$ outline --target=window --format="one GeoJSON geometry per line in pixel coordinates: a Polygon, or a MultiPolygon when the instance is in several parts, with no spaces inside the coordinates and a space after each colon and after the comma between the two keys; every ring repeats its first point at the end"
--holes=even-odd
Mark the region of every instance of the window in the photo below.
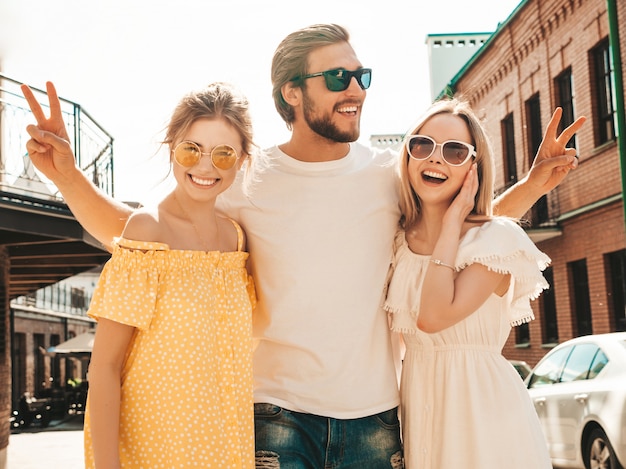
{"type": "Polygon", "coordinates": [[[615,127],[614,84],[612,78],[612,66],[609,42],[607,38],[591,51],[593,70],[593,77],[592,88],[595,92],[595,107],[596,120],[594,123],[597,134],[596,137],[598,146],[615,139],[615,127]]]}
{"type": "Polygon", "coordinates": [[[528,388],[533,388],[553,384],[559,381],[564,364],[572,349],[572,346],[556,350],[539,363],[529,380],[528,388]]]}
{"type": "MultiPolygon", "coordinates": [[[[51,366],[50,374],[52,383],[56,387],[62,386],[61,375],[61,358],[59,354],[58,354],[51,358],[50,366],[51,366]]],[[[52,347],[60,344],[60,336],[57,334],[51,334],[50,339],[50,346],[52,347]]]]}
{"type": "Polygon", "coordinates": [[[27,366],[26,359],[27,353],[26,334],[22,333],[15,333],[12,339],[13,353],[12,360],[13,360],[11,369],[12,371],[12,382],[13,396],[17,398],[21,397],[27,390],[26,383],[26,374],[27,366]]]}
{"type": "MultiPolygon", "coordinates": [[[[531,165],[542,141],[542,132],[539,93],[537,93],[527,100],[525,106],[526,113],[528,152],[530,157],[530,163],[531,165]]],[[[544,195],[537,201],[532,210],[531,222],[534,227],[548,221],[549,219],[547,195],[544,195]]]]}
{"type": "Polygon", "coordinates": [[[550,285],[550,288],[544,291],[540,297],[540,302],[542,313],[542,343],[547,344],[554,343],[554,344],[558,343],[558,329],[556,305],[554,289],[553,271],[553,267],[548,267],[544,272],[544,276],[550,285]]]}
{"type": "Polygon", "coordinates": [[[46,387],[45,365],[44,356],[40,351],[40,347],[45,349],[45,338],[44,334],[37,334],[33,334],[34,346],[34,373],[35,381],[34,385],[35,391],[35,395],[38,395],[40,391],[46,387]]]}
{"type": "Polygon", "coordinates": [[[575,346],[567,360],[567,361],[560,378],[560,382],[569,382],[587,379],[592,362],[598,350],[598,346],[594,344],[580,344],[575,346]]]}
{"type": "Polygon", "coordinates": [[[626,250],[619,251],[610,253],[605,255],[605,264],[606,280],[608,292],[608,304],[612,319],[614,331],[626,331],[626,250]]]}
{"type": "Polygon", "coordinates": [[[600,348],[596,344],[588,343],[580,343],[575,345],[557,349],[547,355],[547,357],[539,363],[529,379],[529,388],[534,388],[559,383],[566,383],[574,381],[593,379],[601,372],[608,362],[608,358],[600,348]]]}
{"type": "Polygon", "coordinates": [[[584,260],[575,261],[568,264],[572,297],[571,301],[574,326],[574,331],[580,336],[592,334],[592,330],[591,311],[589,289],[586,261],[584,260]]]}
{"type": "MultiPolygon", "coordinates": [[[[561,121],[559,125],[559,132],[561,131],[574,122],[575,111],[574,110],[573,79],[571,68],[568,68],[559,75],[555,80],[555,85],[557,102],[556,105],[562,108],[562,114],[561,121]]],[[[574,134],[566,146],[576,148],[575,136],[574,134]]]]}
{"type": "Polygon", "coordinates": [[[541,116],[539,94],[537,93],[526,101],[526,110],[528,150],[531,159],[530,162],[531,163],[540,145],[542,138],[541,116]]]}
{"type": "Polygon", "coordinates": [[[530,343],[530,338],[529,325],[527,322],[515,327],[516,345],[525,345],[530,343]]]}
{"type": "Polygon", "coordinates": [[[501,127],[503,146],[505,181],[505,186],[508,187],[516,183],[518,179],[517,178],[515,143],[515,137],[513,113],[509,113],[501,122],[501,127]]]}
{"type": "Polygon", "coordinates": [[[85,308],[85,293],[83,288],[71,287],[71,307],[74,308],[81,309],[81,310],[85,308]]]}
{"type": "Polygon", "coordinates": [[[599,374],[609,361],[608,358],[601,349],[598,349],[590,368],[588,376],[588,379],[593,379],[599,374]]]}
{"type": "Polygon", "coordinates": [[[520,346],[524,346],[530,344],[530,329],[528,323],[524,323],[519,325],[514,328],[515,332],[515,341],[516,345],[520,346]]]}

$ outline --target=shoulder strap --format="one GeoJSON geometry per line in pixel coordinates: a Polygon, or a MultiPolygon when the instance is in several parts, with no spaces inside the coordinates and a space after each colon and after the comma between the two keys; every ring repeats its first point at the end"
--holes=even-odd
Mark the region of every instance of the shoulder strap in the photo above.
{"type": "Polygon", "coordinates": [[[238,236],[237,251],[241,251],[243,247],[243,231],[239,224],[234,220],[230,218],[229,219],[233,224],[237,232],[238,236]]]}

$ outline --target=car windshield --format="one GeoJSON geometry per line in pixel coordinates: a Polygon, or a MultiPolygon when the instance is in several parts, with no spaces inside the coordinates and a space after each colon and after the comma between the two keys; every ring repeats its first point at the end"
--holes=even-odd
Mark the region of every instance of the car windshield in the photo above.
{"type": "Polygon", "coordinates": [[[558,382],[566,359],[571,351],[572,347],[564,347],[548,355],[537,367],[530,378],[528,385],[529,388],[538,387],[552,384],[558,382]]]}
{"type": "Polygon", "coordinates": [[[562,348],[551,353],[536,367],[528,382],[528,388],[534,388],[559,383],[563,383],[582,380],[593,379],[602,371],[608,362],[608,357],[597,344],[590,343],[580,343],[573,346],[562,348]]]}
{"type": "MultiPolygon", "coordinates": [[[[596,352],[599,350],[597,345],[588,343],[583,343],[575,346],[567,359],[565,366],[558,381],[561,382],[567,382],[587,379],[592,362],[596,356],[596,352]]],[[[602,368],[607,361],[602,360],[602,368]]]]}

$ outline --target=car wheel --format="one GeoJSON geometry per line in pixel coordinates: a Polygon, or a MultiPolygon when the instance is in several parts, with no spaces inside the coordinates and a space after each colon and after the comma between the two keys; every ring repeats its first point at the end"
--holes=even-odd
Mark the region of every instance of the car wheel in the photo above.
{"type": "Polygon", "coordinates": [[[585,447],[584,459],[585,467],[588,469],[622,469],[622,467],[617,460],[615,453],[606,435],[603,430],[596,428],[590,434],[585,447]]]}

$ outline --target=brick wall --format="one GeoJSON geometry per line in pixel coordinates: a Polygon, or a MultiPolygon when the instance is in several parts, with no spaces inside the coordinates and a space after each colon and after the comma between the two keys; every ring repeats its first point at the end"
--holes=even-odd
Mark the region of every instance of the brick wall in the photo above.
{"type": "MultiPolygon", "coordinates": [[[[559,343],[576,335],[570,307],[571,297],[568,262],[585,259],[587,264],[593,333],[611,332],[604,254],[626,248],[618,145],[614,142],[597,147],[597,129],[594,125],[594,95],[591,84],[593,71],[589,51],[610,34],[606,0],[529,0],[490,41],[457,83],[457,93],[465,96],[485,121],[497,154],[502,155],[501,122],[511,111],[514,115],[517,170],[520,179],[528,170],[533,157],[528,147],[525,101],[539,93],[542,129],[547,124],[556,104],[554,78],[571,66],[574,85],[574,102],[576,115],[586,115],[589,119],[578,135],[580,165],[553,194],[559,212],[563,218],[559,223],[562,235],[537,245],[553,259],[554,287],[558,317],[559,343]]],[[[533,365],[547,352],[548,347],[542,343],[542,319],[538,304],[533,302],[537,320],[530,324],[530,343],[523,347],[516,347],[513,333],[504,349],[506,357],[524,360],[533,365]]],[[[626,48],[626,5],[618,0],[623,64],[626,48]]],[[[496,184],[501,190],[504,183],[504,160],[496,158],[496,184]]]]}
{"type": "Polygon", "coordinates": [[[36,346],[35,335],[43,336],[43,347],[46,349],[52,345],[52,335],[58,336],[59,342],[63,342],[69,338],[76,336],[93,329],[94,325],[92,320],[79,316],[72,318],[67,315],[55,315],[44,312],[29,311],[25,307],[24,310],[14,310],[14,336],[21,333],[25,340],[25,348],[20,365],[16,365],[15,371],[25,378],[23,383],[13,382],[12,391],[14,408],[23,393],[28,392],[34,395],[40,394],[44,388],[58,387],[64,388],[69,378],[84,378],[86,373],[88,360],[81,364],[76,360],[72,360],[73,370],[73,376],[66,375],[66,361],[71,359],[61,357],[57,360],[43,356],[36,346]],[[43,369],[40,370],[43,383],[35,382],[37,374],[35,368],[37,360],[43,361],[43,369]],[[53,383],[50,379],[55,373],[59,378],[59,382],[53,383]],[[52,369],[59,366],[57,370],[52,369]],[[18,370],[20,366],[24,368],[18,370]]]}

